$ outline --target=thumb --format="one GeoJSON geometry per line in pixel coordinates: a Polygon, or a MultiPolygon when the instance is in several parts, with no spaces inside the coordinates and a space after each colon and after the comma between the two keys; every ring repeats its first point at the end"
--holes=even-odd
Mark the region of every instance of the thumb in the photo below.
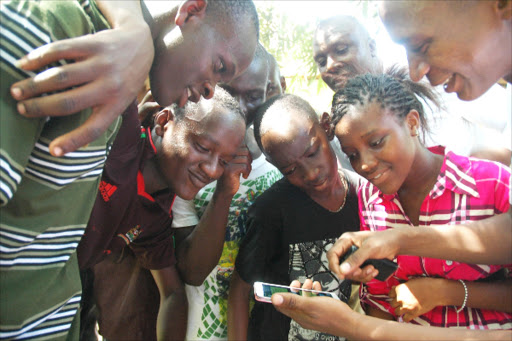
{"type": "Polygon", "coordinates": [[[363,247],[362,247],[350,255],[340,266],[341,272],[345,275],[355,272],[365,261],[369,259],[370,255],[370,251],[363,247]]]}
{"type": "Polygon", "coordinates": [[[273,294],[271,298],[273,304],[275,308],[281,312],[286,314],[287,311],[295,310],[300,307],[300,301],[301,297],[295,294],[285,293],[273,294]]]}

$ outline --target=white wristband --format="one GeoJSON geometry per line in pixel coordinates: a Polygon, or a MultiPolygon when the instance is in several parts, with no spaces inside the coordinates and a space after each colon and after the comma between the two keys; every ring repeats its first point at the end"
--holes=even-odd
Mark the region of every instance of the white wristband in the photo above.
{"type": "Polygon", "coordinates": [[[468,295],[468,290],[466,285],[464,281],[460,279],[459,278],[459,282],[463,285],[465,293],[464,296],[464,300],[462,306],[458,309],[455,311],[458,313],[460,313],[466,306],[468,295]]]}

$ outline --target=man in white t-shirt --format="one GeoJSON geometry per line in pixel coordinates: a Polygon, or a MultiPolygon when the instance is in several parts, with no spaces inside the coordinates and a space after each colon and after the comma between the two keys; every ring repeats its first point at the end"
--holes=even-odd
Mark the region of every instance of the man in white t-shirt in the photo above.
{"type": "MultiPolygon", "coordinates": [[[[200,190],[194,199],[188,201],[176,198],[172,209],[173,213],[173,220],[172,227],[177,229],[176,234],[177,243],[185,236],[192,232],[195,226],[199,224],[206,224],[209,229],[226,217],[224,245],[218,263],[206,277],[203,283],[197,286],[185,285],[189,304],[188,321],[186,340],[227,340],[227,299],[230,280],[241,239],[245,236],[246,230],[245,225],[247,209],[261,193],[282,177],[281,173],[267,161],[259,149],[254,138],[252,128],[248,128],[246,135],[246,143],[253,159],[249,176],[245,179],[241,177],[238,190],[232,199],[229,211],[216,212],[215,217],[210,216],[207,212],[209,204],[214,198],[217,183],[213,182],[200,190]]],[[[254,59],[248,69],[241,75],[229,83],[220,85],[234,96],[238,101],[247,118],[251,119],[256,111],[266,100],[269,72],[268,55],[261,45],[256,50],[254,59]]]]}

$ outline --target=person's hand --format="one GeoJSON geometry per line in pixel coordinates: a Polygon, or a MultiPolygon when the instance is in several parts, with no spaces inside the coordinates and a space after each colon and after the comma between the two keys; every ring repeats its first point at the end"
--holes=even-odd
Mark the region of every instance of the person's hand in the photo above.
{"type": "Polygon", "coordinates": [[[141,123],[146,123],[149,125],[151,118],[163,108],[154,100],[154,99],[150,90],[149,90],[141,101],[138,106],[138,116],[141,123]]]}
{"type": "Polygon", "coordinates": [[[413,319],[430,311],[442,303],[436,299],[440,297],[438,291],[442,286],[443,279],[424,277],[426,278],[417,278],[411,279],[405,283],[399,285],[392,288],[389,293],[389,297],[392,298],[391,305],[395,310],[395,314],[402,317],[405,322],[409,322],[413,319]]]}
{"type": "MultiPolygon", "coordinates": [[[[356,313],[351,310],[349,306],[342,301],[326,297],[305,297],[289,293],[278,293],[271,296],[272,303],[277,310],[293,319],[304,328],[311,329],[334,335],[342,336],[349,335],[349,329],[352,328],[351,317],[356,313]]],[[[321,285],[317,282],[313,283],[309,278],[301,288],[307,289],[322,290],[321,285]]],[[[300,287],[299,281],[295,281],[289,286],[300,287]]]]}
{"type": "Polygon", "coordinates": [[[133,101],[142,87],[151,67],[154,51],[149,27],[141,19],[121,25],[117,28],[107,30],[91,35],[58,41],[41,47],[31,52],[19,61],[19,67],[25,70],[36,70],[62,59],[72,60],[76,62],[61,66],[51,68],[31,78],[23,80],[12,85],[11,94],[17,100],[19,113],[27,117],[61,116],[73,114],[87,108],[93,108],[91,116],[78,128],[59,137],[50,143],[50,153],[56,156],[61,156],[91,142],[100,136],[111,124],[133,101]],[[66,89],[66,91],[42,97],[36,97],[51,92],[66,89]]]}
{"type": "Polygon", "coordinates": [[[371,231],[349,232],[343,234],[336,242],[327,253],[327,257],[330,270],[334,273],[341,279],[349,278],[355,280],[359,279],[366,282],[377,275],[378,271],[367,266],[363,269],[359,268],[367,259],[394,259],[400,250],[400,229],[390,229],[388,230],[375,232],[371,231]],[[340,265],[340,258],[349,250],[352,244],[360,248],[351,255],[340,265]]]}
{"type": "Polygon", "coordinates": [[[245,178],[247,178],[251,172],[252,166],[251,168],[252,159],[251,155],[245,143],[242,143],[240,147],[238,148],[236,156],[225,166],[224,171],[220,179],[218,180],[216,192],[218,191],[230,196],[234,196],[239,188],[241,175],[245,178]]]}

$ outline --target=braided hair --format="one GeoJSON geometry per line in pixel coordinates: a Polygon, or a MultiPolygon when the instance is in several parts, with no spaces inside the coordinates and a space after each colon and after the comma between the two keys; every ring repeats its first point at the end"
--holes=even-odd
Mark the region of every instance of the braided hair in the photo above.
{"type": "Polygon", "coordinates": [[[387,70],[385,74],[367,74],[361,75],[349,80],[344,88],[336,92],[333,98],[331,112],[332,125],[336,126],[347,112],[351,106],[358,105],[365,106],[373,102],[380,103],[382,109],[387,109],[391,112],[398,118],[403,120],[411,110],[416,110],[419,114],[423,138],[428,129],[425,111],[420,99],[430,107],[432,103],[436,108],[440,107],[438,96],[434,89],[429,85],[425,83],[414,83],[408,76],[407,69],[394,66],[387,70]]]}

